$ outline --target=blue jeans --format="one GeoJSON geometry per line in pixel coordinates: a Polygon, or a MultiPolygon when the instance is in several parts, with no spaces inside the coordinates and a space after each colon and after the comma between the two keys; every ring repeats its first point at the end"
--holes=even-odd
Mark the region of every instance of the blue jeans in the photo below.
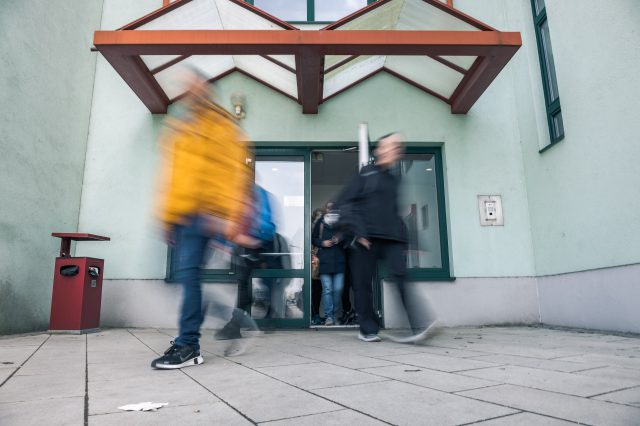
{"type": "Polygon", "coordinates": [[[193,217],[187,225],[176,226],[174,230],[175,247],[172,254],[175,259],[175,278],[183,287],[183,294],[179,322],[179,336],[175,339],[175,343],[180,346],[190,345],[199,348],[200,329],[206,313],[206,307],[203,303],[200,275],[202,265],[208,250],[208,243],[211,238],[220,238],[207,231],[204,221],[201,217],[193,217]]]}
{"type": "Polygon", "coordinates": [[[335,321],[335,313],[340,310],[342,293],[344,281],[344,273],[338,273],[336,274],[320,274],[320,278],[322,285],[322,300],[325,314],[325,318],[329,319],[330,318],[335,321]]]}

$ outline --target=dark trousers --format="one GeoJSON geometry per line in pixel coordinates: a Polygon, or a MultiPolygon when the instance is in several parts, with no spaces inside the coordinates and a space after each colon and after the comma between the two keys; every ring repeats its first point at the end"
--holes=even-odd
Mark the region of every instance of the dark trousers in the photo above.
{"type": "Polygon", "coordinates": [[[319,315],[319,307],[322,295],[322,285],[320,279],[312,279],[311,311],[312,317],[319,315]]]}
{"type": "MultiPolygon", "coordinates": [[[[282,266],[277,257],[268,257],[263,255],[264,252],[270,253],[274,251],[274,245],[273,241],[264,242],[262,246],[256,249],[240,248],[235,256],[238,285],[237,300],[237,307],[249,314],[251,313],[251,306],[253,301],[252,288],[252,280],[251,276],[254,269],[264,268],[273,269],[280,269],[282,266]]],[[[269,286],[271,286],[272,279],[264,279],[265,283],[269,286]]]]}
{"type": "MultiPolygon", "coordinates": [[[[373,305],[373,277],[378,261],[384,260],[388,271],[388,280],[395,282],[401,296],[402,301],[405,307],[407,306],[405,291],[406,259],[406,244],[401,242],[376,238],[372,238],[370,250],[357,243],[349,252],[349,266],[351,271],[352,283],[354,294],[356,312],[358,316],[358,321],[362,334],[377,334],[379,330],[379,321],[373,305]]],[[[412,321],[410,312],[408,312],[410,322],[412,321]]]]}

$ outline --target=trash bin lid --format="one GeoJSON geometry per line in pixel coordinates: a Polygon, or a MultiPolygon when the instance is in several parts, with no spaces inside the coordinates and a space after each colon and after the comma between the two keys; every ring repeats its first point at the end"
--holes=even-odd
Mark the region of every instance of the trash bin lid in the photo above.
{"type": "Polygon", "coordinates": [[[108,237],[86,233],[52,233],[51,236],[55,237],[72,240],[77,241],[108,241],[111,239],[108,237]]]}

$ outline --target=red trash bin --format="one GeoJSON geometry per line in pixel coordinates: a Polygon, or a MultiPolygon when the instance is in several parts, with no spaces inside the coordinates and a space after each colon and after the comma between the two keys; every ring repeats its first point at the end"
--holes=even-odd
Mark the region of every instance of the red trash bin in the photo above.
{"type": "Polygon", "coordinates": [[[70,257],[71,241],[109,241],[109,237],[80,233],[52,233],[52,236],[61,238],[60,257],[56,257],[54,275],[50,322],[50,331],[66,331],[84,333],[96,331],[99,327],[104,260],[90,257],[70,257]]]}

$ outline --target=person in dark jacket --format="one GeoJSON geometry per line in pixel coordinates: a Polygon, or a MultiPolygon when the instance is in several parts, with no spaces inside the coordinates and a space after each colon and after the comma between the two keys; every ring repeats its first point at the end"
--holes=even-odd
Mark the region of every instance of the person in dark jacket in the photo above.
{"type": "Polygon", "coordinates": [[[407,232],[404,223],[400,216],[398,207],[399,179],[390,171],[401,160],[404,150],[401,135],[394,133],[381,138],[374,152],[376,162],[361,169],[359,174],[346,186],[336,202],[341,215],[340,221],[342,229],[350,235],[349,246],[349,266],[352,276],[352,284],[354,289],[356,310],[360,327],[359,339],[368,342],[381,341],[378,335],[379,323],[373,305],[372,279],[378,260],[385,260],[388,272],[388,280],[395,282],[399,291],[414,335],[401,338],[389,336],[392,340],[403,342],[413,342],[426,338],[435,323],[420,325],[415,313],[407,309],[407,297],[405,289],[407,232]]]}
{"type": "Polygon", "coordinates": [[[340,308],[344,281],[345,261],[344,249],[342,245],[342,235],[337,228],[337,215],[332,209],[332,203],[327,203],[326,207],[326,211],[322,219],[316,222],[312,235],[312,242],[318,249],[317,256],[319,260],[319,268],[320,278],[322,285],[322,298],[325,314],[325,325],[329,326],[337,324],[336,318],[340,308]]]}

